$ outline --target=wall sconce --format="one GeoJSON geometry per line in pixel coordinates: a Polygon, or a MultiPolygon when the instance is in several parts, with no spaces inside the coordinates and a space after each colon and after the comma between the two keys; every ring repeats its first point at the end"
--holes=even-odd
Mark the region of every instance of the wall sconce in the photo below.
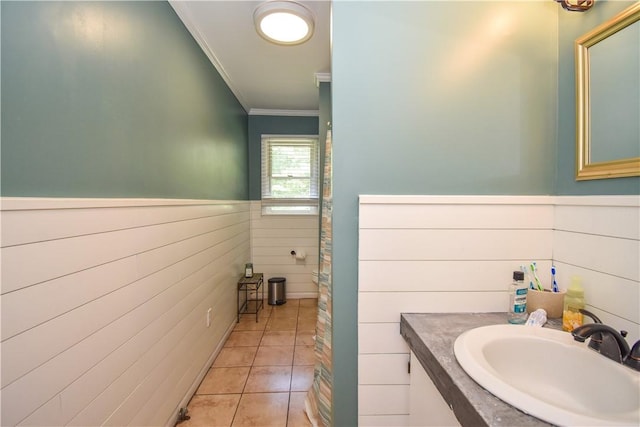
{"type": "Polygon", "coordinates": [[[294,45],[302,43],[309,39],[312,35],[314,30],[314,16],[312,12],[301,4],[294,1],[284,0],[285,1],[271,0],[258,5],[254,12],[254,22],[258,33],[267,40],[274,43],[284,45],[294,45]]]}
{"type": "Polygon", "coordinates": [[[594,4],[596,0],[555,0],[556,2],[560,3],[565,10],[572,11],[576,11],[583,12],[589,10],[594,4]]]}

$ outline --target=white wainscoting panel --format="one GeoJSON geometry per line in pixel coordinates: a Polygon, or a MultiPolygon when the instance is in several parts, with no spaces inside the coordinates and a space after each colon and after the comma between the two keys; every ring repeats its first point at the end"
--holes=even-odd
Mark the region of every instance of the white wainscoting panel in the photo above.
{"type": "Polygon", "coordinates": [[[1,329],[2,351],[2,425],[173,425],[177,411],[187,403],[235,323],[236,283],[250,254],[250,207],[247,201],[161,200],[151,199],[65,199],[3,198],[1,211],[2,237],[1,246],[2,266],[1,329]],[[206,327],[206,312],[212,308],[212,326],[206,327]]]}
{"type": "Polygon", "coordinates": [[[262,215],[260,201],[251,201],[251,241],[252,261],[254,265],[254,271],[264,273],[266,285],[268,279],[274,277],[286,277],[286,298],[316,298],[318,293],[318,286],[311,281],[311,272],[318,269],[319,253],[319,217],[315,215],[262,215]],[[306,260],[296,260],[291,254],[292,250],[303,250],[306,254],[306,260]]]}
{"type": "Polygon", "coordinates": [[[587,309],[593,312],[605,323],[619,330],[628,330],[627,340],[632,344],[640,338],[640,196],[584,196],[582,197],[557,197],[555,211],[553,257],[562,284],[568,286],[572,276],[580,276],[585,292],[585,298],[587,309]]]}
{"type": "Polygon", "coordinates": [[[399,335],[399,317],[401,312],[466,312],[505,311],[507,306],[506,290],[513,270],[532,261],[537,261],[543,285],[549,286],[551,264],[556,266],[561,289],[568,288],[572,276],[580,276],[584,287],[587,306],[607,324],[629,332],[627,339],[631,344],[640,338],[640,196],[361,196],[359,208],[358,338],[359,358],[359,425],[408,425],[408,392],[405,403],[403,391],[408,385],[402,373],[409,350],[399,335]]]}
{"type": "Polygon", "coordinates": [[[358,419],[358,427],[400,427],[409,425],[409,415],[384,415],[364,416],[360,415],[358,419]]]}
{"type": "Polygon", "coordinates": [[[389,384],[409,384],[409,377],[408,366],[409,358],[404,354],[366,354],[359,357],[359,372],[360,384],[378,385],[389,384]]]}
{"type": "Polygon", "coordinates": [[[401,416],[409,413],[409,382],[405,385],[358,385],[358,408],[359,416],[374,415],[388,415],[401,416]]]}
{"type": "Polygon", "coordinates": [[[408,354],[409,348],[405,340],[401,337],[400,332],[399,323],[361,323],[358,330],[359,337],[361,337],[359,349],[359,354],[398,354],[408,354]]]}
{"type": "Polygon", "coordinates": [[[399,334],[400,312],[476,312],[505,311],[508,303],[507,289],[515,269],[536,260],[544,283],[549,283],[550,273],[553,238],[553,206],[551,197],[494,196],[361,196],[359,210],[358,346],[359,350],[359,418],[361,425],[393,425],[397,422],[408,426],[409,403],[407,363],[409,359],[409,348],[399,334]]]}

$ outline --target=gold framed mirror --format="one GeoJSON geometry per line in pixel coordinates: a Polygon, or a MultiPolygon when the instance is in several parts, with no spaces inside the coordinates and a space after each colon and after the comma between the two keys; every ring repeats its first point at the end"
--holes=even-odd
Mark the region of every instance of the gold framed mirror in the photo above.
{"type": "Polygon", "coordinates": [[[576,180],[585,180],[640,176],[640,22],[640,2],[637,2],[609,20],[579,38],[575,42],[576,84],[576,180]]]}

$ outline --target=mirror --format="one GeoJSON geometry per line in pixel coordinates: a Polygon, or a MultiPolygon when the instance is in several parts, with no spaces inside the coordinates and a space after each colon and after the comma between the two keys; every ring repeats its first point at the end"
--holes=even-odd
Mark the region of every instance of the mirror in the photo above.
{"type": "Polygon", "coordinates": [[[640,3],[635,3],[608,21],[576,40],[575,45],[576,75],[576,163],[577,167],[576,180],[583,180],[640,176],[640,22],[640,3]]]}

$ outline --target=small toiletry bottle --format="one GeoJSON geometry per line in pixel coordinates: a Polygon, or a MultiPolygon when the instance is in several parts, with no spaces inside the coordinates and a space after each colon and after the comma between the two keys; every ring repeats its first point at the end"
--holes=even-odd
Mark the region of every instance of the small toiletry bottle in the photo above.
{"type": "Polygon", "coordinates": [[[520,271],[513,271],[513,281],[509,288],[509,307],[508,322],[514,324],[523,324],[527,321],[526,302],[528,287],[524,280],[524,272],[520,271]]]}
{"type": "Polygon", "coordinates": [[[246,263],[245,266],[245,278],[251,278],[253,275],[253,264],[251,263],[246,263]]]}
{"type": "Polygon", "coordinates": [[[571,284],[567,290],[564,298],[563,313],[563,330],[570,331],[583,324],[583,316],[579,310],[584,308],[585,304],[584,297],[584,291],[581,285],[581,281],[580,277],[574,276],[571,280],[571,284]]]}

